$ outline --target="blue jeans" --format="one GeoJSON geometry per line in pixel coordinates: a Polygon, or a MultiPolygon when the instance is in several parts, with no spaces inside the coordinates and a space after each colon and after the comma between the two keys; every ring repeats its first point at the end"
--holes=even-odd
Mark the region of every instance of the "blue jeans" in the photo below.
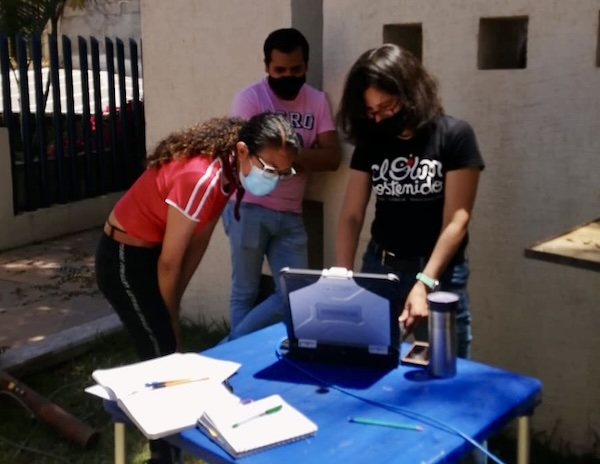
{"type": "Polygon", "coordinates": [[[229,238],[231,254],[232,274],[232,286],[230,298],[230,323],[231,329],[228,339],[232,340],[241,336],[282,320],[284,307],[279,284],[279,272],[283,267],[300,268],[308,268],[307,238],[301,213],[296,213],[275,211],[255,204],[241,203],[239,222],[234,219],[234,202],[229,201],[222,215],[225,231],[229,238]],[[276,292],[254,307],[258,295],[263,260],[266,255],[274,280],[276,292]]]}
{"type": "MultiPolygon", "coordinates": [[[[468,358],[470,354],[470,346],[472,337],[471,330],[470,304],[466,289],[469,273],[468,261],[464,260],[460,263],[448,266],[440,278],[440,290],[451,292],[459,295],[456,324],[457,332],[457,353],[459,357],[468,358]]],[[[370,245],[363,256],[362,272],[383,273],[394,273],[399,277],[401,288],[401,301],[405,301],[415,282],[416,273],[426,265],[426,258],[419,259],[415,271],[399,271],[393,267],[382,264],[370,245]]],[[[416,340],[427,341],[428,337],[428,327],[424,320],[414,328],[413,334],[416,340]]]]}

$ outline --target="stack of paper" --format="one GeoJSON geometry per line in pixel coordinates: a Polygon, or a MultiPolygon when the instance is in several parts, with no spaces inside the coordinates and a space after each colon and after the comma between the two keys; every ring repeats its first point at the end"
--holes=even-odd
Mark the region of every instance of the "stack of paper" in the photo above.
{"type": "Polygon", "coordinates": [[[232,404],[212,404],[207,406],[198,420],[199,429],[231,455],[236,458],[249,454],[309,437],[315,434],[318,429],[317,425],[288,403],[280,395],[272,395],[265,398],[245,404],[240,403],[232,404]]]}
{"type": "Polygon", "coordinates": [[[99,369],[93,372],[92,377],[98,384],[85,390],[90,393],[115,401],[124,412],[148,439],[155,439],[175,433],[195,425],[198,418],[208,404],[226,407],[239,403],[239,398],[231,393],[222,383],[239,369],[240,363],[220,360],[193,353],[175,353],[160,358],[110,369],[99,369]]]}

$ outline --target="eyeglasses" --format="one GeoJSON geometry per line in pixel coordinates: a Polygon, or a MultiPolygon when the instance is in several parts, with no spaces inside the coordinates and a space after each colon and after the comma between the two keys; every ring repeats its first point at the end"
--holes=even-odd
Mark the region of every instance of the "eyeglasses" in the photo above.
{"type": "Polygon", "coordinates": [[[394,112],[399,104],[399,98],[395,98],[386,101],[379,105],[379,109],[375,111],[367,108],[366,115],[369,119],[374,119],[378,116],[383,119],[387,117],[392,116],[394,112]]]}
{"type": "Polygon", "coordinates": [[[258,160],[262,166],[262,174],[264,177],[274,179],[272,178],[286,179],[290,178],[296,175],[296,170],[292,167],[282,172],[278,170],[274,167],[268,164],[259,157],[257,156],[253,156],[258,160]]]}

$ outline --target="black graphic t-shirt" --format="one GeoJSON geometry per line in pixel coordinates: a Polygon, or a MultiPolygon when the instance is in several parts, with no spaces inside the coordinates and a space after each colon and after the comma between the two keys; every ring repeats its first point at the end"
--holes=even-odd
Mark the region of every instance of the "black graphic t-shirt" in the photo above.
{"type": "MultiPolygon", "coordinates": [[[[395,137],[365,138],[357,143],[351,162],[351,169],[371,173],[372,189],[376,196],[375,217],[371,227],[371,236],[380,246],[402,258],[422,256],[429,257],[441,232],[445,187],[445,174],[449,171],[469,167],[478,167],[483,169],[484,165],[473,130],[467,122],[445,115],[421,130],[410,139],[406,140],[395,137]]],[[[469,240],[466,236],[457,253],[462,254],[469,240]]]]}

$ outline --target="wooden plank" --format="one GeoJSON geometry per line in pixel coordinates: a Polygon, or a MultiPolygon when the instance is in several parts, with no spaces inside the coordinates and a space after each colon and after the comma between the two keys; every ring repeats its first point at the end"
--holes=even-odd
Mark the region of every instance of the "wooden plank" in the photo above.
{"type": "Polygon", "coordinates": [[[531,258],[600,272],[600,218],[593,221],[575,227],[557,236],[551,237],[536,243],[525,250],[525,256],[531,258]]]}

